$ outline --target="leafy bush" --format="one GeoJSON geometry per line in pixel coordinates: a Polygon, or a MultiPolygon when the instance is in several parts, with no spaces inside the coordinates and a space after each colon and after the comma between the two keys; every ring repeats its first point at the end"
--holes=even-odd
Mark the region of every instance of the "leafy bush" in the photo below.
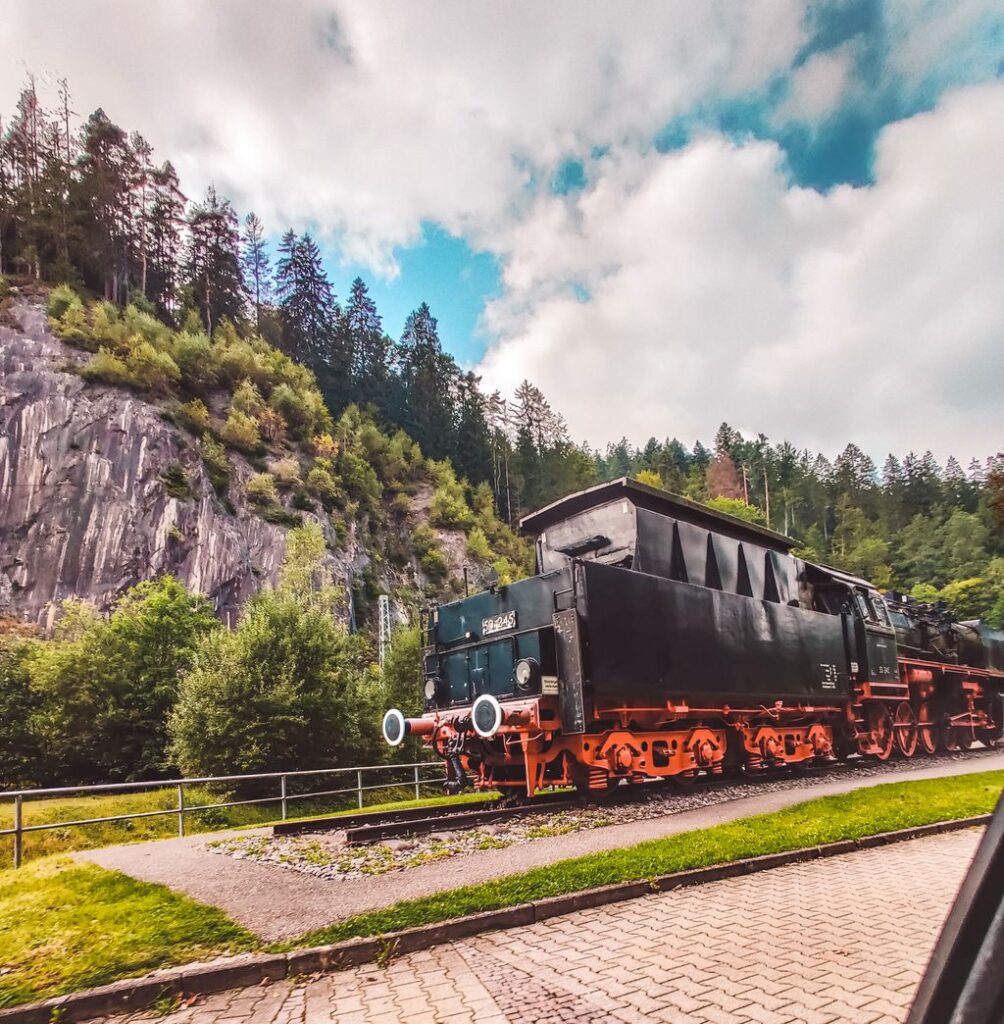
{"type": "Polygon", "coordinates": [[[439,548],[432,548],[423,554],[420,558],[421,567],[427,576],[434,582],[440,582],[448,576],[449,570],[449,565],[445,555],[439,548]]]}
{"type": "Polygon", "coordinates": [[[211,420],[209,412],[204,402],[198,398],[175,407],[174,414],[176,422],[183,427],[196,434],[201,434],[209,429],[211,420]]]}
{"type": "Polygon", "coordinates": [[[174,336],[171,353],[175,363],[179,366],[185,387],[190,391],[205,392],[218,384],[218,372],[212,347],[208,337],[203,332],[193,333],[182,332],[174,336]]]}
{"type": "Polygon", "coordinates": [[[167,392],[171,386],[181,380],[181,371],[168,352],[158,351],[149,341],[142,341],[131,351],[126,360],[127,368],[134,384],[143,389],[163,393],[167,392]]]}
{"type": "Polygon", "coordinates": [[[220,436],[224,442],[233,447],[250,452],[256,451],[261,444],[258,426],[255,420],[240,411],[231,409],[227,419],[220,430],[220,436]]]}
{"type": "Polygon", "coordinates": [[[488,541],[483,530],[478,527],[474,527],[467,536],[467,553],[470,558],[485,561],[490,559],[492,552],[488,541]]]}
{"type": "Polygon", "coordinates": [[[664,485],[661,477],[658,473],[651,470],[643,469],[637,473],[634,479],[638,482],[645,485],[656,488],[664,489],[664,485]]]}
{"type": "Polygon", "coordinates": [[[244,378],[234,391],[231,403],[231,408],[252,417],[256,415],[266,406],[258,388],[251,380],[244,378]]]}
{"type": "Polygon", "coordinates": [[[303,526],[303,516],[287,511],[280,503],[276,502],[259,507],[258,513],[264,520],[275,525],[292,528],[303,526]]]}
{"type": "Polygon", "coordinates": [[[288,488],[300,483],[300,465],[298,459],[291,457],[286,457],[276,462],[272,467],[271,471],[279,487],[288,488]]]}
{"type": "Polygon", "coordinates": [[[430,506],[430,519],[433,524],[441,527],[467,529],[474,524],[474,515],[467,503],[462,485],[458,482],[452,468],[447,464],[437,464],[435,471],[439,483],[434,493],[430,506]]]}
{"type": "Polygon", "coordinates": [[[341,499],[342,493],[335,478],[330,470],[321,465],[316,465],[308,472],[305,482],[306,491],[321,500],[326,507],[331,507],[341,499]]]}
{"type": "Polygon", "coordinates": [[[54,640],[35,644],[26,663],[37,703],[32,713],[32,731],[41,739],[39,782],[80,783],[155,776],[169,768],[166,750],[166,717],[176,697],[179,677],[189,664],[195,647],[204,635],[220,627],[206,599],[191,595],[177,579],[167,576],[137,585],[120,600],[109,618],[103,618],[82,602],[65,602],[54,640]]]}
{"type": "Polygon", "coordinates": [[[182,680],[178,703],[170,717],[172,751],[185,774],[216,774],[325,767],[356,763],[375,753],[379,688],[371,667],[371,655],[364,639],[349,636],[331,615],[329,586],[316,586],[322,574],[323,542],[300,545],[294,530],[280,588],[264,591],[249,601],[235,630],[217,632],[201,641],[192,671],[182,680]]]}
{"type": "Polygon", "coordinates": [[[81,374],[87,381],[98,381],[120,386],[133,386],[133,378],[125,362],[106,348],[100,348],[88,361],[82,369],[81,374]]]}
{"type": "Polygon", "coordinates": [[[225,492],[228,486],[230,473],[230,466],[224,446],[215,440],[210,434],[206,433],[202,437],[199,443],[199,452],[205,466],[211,482],[219,494],[225,492]]]}
{"type": "Polygon", "coordinates": [[[64,283],[54,287],[50,293],[47,305],[47,310],[49,317],[58,320],[64,315],[71,305],[76,304],[82,307],[80,300],[76,293],[69,285],[64,283]]]}
{"type": "Polygon", "coordinates": [[[67,306],[57,322],[53,326],[59,336],[67,343],[75,346],[94,350],[94,346],[91,328],[87,318],[85,307],[79,299],[74,298],[67,306]]]}
{"type": "Polygon", "coordinates": [[[265,504],[277,502],[278,496],[275,479],[268,471],[251,475],[246,485],[246,495],[249,501],[258,504],[265,504]]]}

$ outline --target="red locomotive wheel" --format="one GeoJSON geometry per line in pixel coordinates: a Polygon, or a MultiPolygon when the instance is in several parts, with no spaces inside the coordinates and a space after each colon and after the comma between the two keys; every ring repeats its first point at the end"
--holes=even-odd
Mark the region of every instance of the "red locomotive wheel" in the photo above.
{"type": "Polygon", "coordinates": [[[901,755],[908,758],[913,756],[917,749],[918,743],[918,731],[917,718],[912,708],[908,702],[904,701],[897,704],[894,720],[894,730],[896,747],[901,755]]]}
{"type": "Polygon", "coordinates": [[[972,747],[974,740],[971,729],[964,726],[954,730],[957,738],[957,744],[962,750],[967,751],[972,747]]]}
{"type": "Polygon", "coordinates": [[[873,746],[871,752],[880,760],[884,761],[890,759],[895,743],[895,730],[892,718],[885,704],[881,702],[875,702],[870,707],[868,713],[868,725],[872,736],[873,746]]]}
{"type": "Polygon", "coordinates": [[[933,718],[929,704],[925,701],[920,704],[917,713],[917,731],[918,745],[923,752],[930,755],[936,752],[938,743],[937,728],[933,718]]]}

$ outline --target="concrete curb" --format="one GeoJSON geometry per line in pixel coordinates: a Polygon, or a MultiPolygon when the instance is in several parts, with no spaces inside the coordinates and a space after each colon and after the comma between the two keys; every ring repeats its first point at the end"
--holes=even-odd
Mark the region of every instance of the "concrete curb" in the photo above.
{"type": "Polygon", "coordinates": [[[352,939],[340,943],[279,954],[244,955],[171,968],[139,978],[122,980],[102,987],[0,1011],[0,1024],[49,1024],[57,1019],[62,1024],[141,1010],[163,1000],[183,998],[318,973],[347,969],[490,931],[525,926],[571,912],[799,863],[987,824],[992,816],[988,814],[951,821],[939,822],[871,836],[672,873],[645,880],[608,885],[378,936],[352,939]]]}

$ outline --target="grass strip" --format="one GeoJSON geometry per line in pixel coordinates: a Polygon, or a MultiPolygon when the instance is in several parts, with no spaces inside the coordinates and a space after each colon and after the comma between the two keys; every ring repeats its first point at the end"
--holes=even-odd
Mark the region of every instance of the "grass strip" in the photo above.
{"type": "Polygon", "coordinates": [[[389,908],[359,915],[307,934],[293,943],[276,945],[276,950],[332,943],[355,937],[376,935],[614,883],[648,879],[674,872],[876,834],[940,821],[958,819],[991,812],[1004,788],[1004,772],[996,771],[970,775],[878,785],[844,794],[813,799],[780,811],[758,815],[706,829],[691,831],[621,849],[587,855],[484,883],[395,904],[389,908]]]}
{"type": "Polygon", "coordinates": [[[113,982],[163,967],[258,948],[259,941],[222,912],[178,894],[164,886],[139,881],[120,873],[58,856],[40,860],[21,869],[0,871],[0,1008],[113,982]]]}

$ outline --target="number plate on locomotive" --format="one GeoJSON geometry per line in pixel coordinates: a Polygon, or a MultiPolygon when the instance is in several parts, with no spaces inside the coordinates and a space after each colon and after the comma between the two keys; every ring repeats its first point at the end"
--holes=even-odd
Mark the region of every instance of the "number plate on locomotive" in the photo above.
{"type": "Polygon", "coordinates": [[[487,636],[506,631],[515,629],[517,622],[515,609],[493,616],[482,619],[482,635],[487,636]]]}

